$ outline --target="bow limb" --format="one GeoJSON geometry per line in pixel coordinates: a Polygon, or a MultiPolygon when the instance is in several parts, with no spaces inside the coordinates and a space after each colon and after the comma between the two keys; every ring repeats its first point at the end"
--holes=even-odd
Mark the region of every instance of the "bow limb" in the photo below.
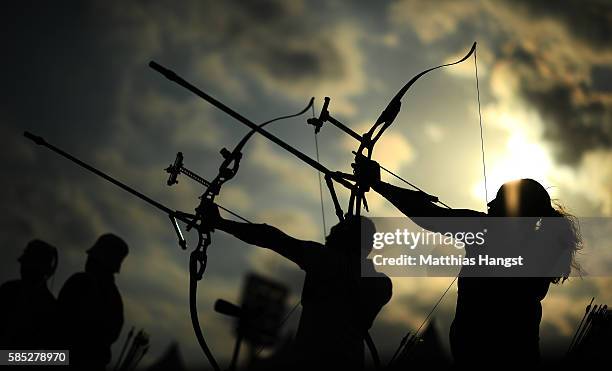
{"type": "MultiPolygon", "coordinates": [[[[374,146],[388,127],[392,124],[399,113],[401,108],[401,100],[413,84],[426,74],[435,70],[464,62],[475,52],[477,43],[475,41],[470,50],[464,57],[457,61],[436,66],[425,70],[412,77],[398,92],[389,103],[379,116],[375,123],[367,133],[363,135],[358,149],[356,153],[356,158],[359,156],[364,156],[364,151],[367,150],[366,158],[371,159],[374,146]]],[[[364,200],[364,193],[369,190],[358,183],[358,185],[356,193],[351,194],[349,205],[349,211],[352,215],[354,205],[356,200],[355,215],[359,215],[362,201],[364,200]]]]}
{"type": "MultiPolygon", "coordinates": [[[[214,197],[219,194],[221,186],[226,182],[232,179],[236,174],[239,168],[240,162],[242,155],[242,150],[253,134],[267,125],[277,121],[283,120],[299,116],[305,113],[312,107],[315,98],[311,98],[307,106],[297,113],[281,116],[275,118],[264,122],[258,125],[247,133],[234,148],[231,152],[224,149],[220,152],[224,156],[224,160],[219,168],[218,174],[201,197],[202,202],[210,202],[214,201],[214,197]]],[[[201,203],[198,208],[202,208],[202,203],[201,203]]]]}
{"type": "MultiPolygon", "coordinates": [[[[189,293],[189,302],[190,316],[196,337],[200,346],[214,371],[220,371],[220,368],[216,360],[205,339],[199,319],[197,305],[197,287],[198,283],[203,277],[207,263],[207,250],[211,243],[211,235],[213,228],[205,223],[203,216],[204,208],[213,204],[215,198],[219,193],[221,188],[224,183],[232,179],[237,173],[242,155],[241,151],[248,141],[257,130],[253,127],[240,141],[234,148],[231,153],[225,149],[221,150],[224,160],[219,169],[219,173],[206,189],[204,193],[201,197],[200,205],[196,208],[196,217],[194,224],[188,225],[188,228],[195,227],[198,231],[198,243],[196,248],[191,252],[189,270],[190,274],[189,293]]],[[[273,122],[298,116],[304,114],[312,105],[315,98],[311,98],[310,102],[304,109],[297,113],[278,117],[260,124],[256,127],[259,129],[273,122]]]]}
{"type": "Polygon", "coordinates": [[[387,128],[393,123],[401,108],[401,100],[413,84],[426,74],[435,70],[461,63],[468,59],[476,50],[477,43],[475,41],[470,50],[464,57],[457,61],[440,65],[424,70],[413,77],[400,89],[380,115],[376,122],[367,134],[370,141],[372,143],[369,151],[373,150],[373,146],[387,128]],[[379,126],[380,130],[376,131],[379,126]]]}
{"type": "MultiPolygon", "coordinates": [[[[296,117],[301,115],[308,111],[313,105],[314,101],[314,97],[312,97],[306,107],[297,113],[278,117],[270,120],[258,125],[259,130],[260,129],[271,123],[282,120],[296,117]]],[[[251,129],[245,136],[238,144],[234,150],[235,151],[241,151],[244,146],[253,134],[257,132],[257,129],[251,129]]]]}
{"type": "Polygon", "coordinates": [[[234,148],[231,153],[224,148],[221,152],[224,158],[224,160],[219,169],[219,173],[207,188],[205,192],[201,197],[202,201],[207,200],[211,201],[220,191],[221,186],[235,176],[239,168],[240,162],[242,155],[242,150],[254,133],[271,123],[299,116],[303,114],[312,107],[314,100],[313,96],[306,107],[297,113],[277,117],[259,124],[256,128],[251,129],[240,141],[234,148]]]}

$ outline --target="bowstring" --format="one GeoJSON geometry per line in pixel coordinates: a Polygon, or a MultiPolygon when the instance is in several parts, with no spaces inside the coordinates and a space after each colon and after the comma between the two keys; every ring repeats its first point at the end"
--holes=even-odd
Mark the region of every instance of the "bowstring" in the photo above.
{"type": "Polygon", "coordinates": [[[474,59],[476,82],[477,98],[478,104],[479,122],[480,130],[481,148],[483,171],[484,180],[485,198],[485,210],[487,210],[488,194],[487,183],[486,168],[485,157],[484,140],[482,120],[481,107],[480,97],[479,82],[478,74],[477,55],[477,48],[474,52],[474,59]]]}
{"type": "MultiPolygon", "coordinates": [[[[477,48],[474,53],[475,76],[476,84],[480,131],[481,147],[485,195],[485,211],[487,208],[488,194],[486,170],[484,140],[482,119],[480,95],[477,59],[477,48]]],[[[420,331],[435,311],[459,276],[457,274],[451,282],[433,307],[428,313],[425,318],[416,331],[413,336],[417,337],[420,331]]],[[[405,344],[402,344],[396,354],[401,354],[403,347],[405,350],[405,344]]],[[[388,172],[414,187],[414,186],[398,176],[388,171],[388,172]]],[[[395,356],[390,362],[391,365],[396,358],[395,356]]]]}
{"type": "MultiPolygon", "coordinates": [[[[324,203],[322,187],[321,171],[317,172],[318,176],[320,198],[321,212],[322,217],[323,237],[324,242],[327,234],[326,222],[324,208],[324,203]]],[[[277,328],[281,329],[288,320],[301,304],[302,300],[298,300],[289,311],[282,320],[277,328]]],[[[318,144],[318,136],[315,130],[314,136],[316,156],[316,160],[320,163],[319,149],[318,144]]],[[[255,357],[259,356],[265,347],[262,345],[256,350],[255,357]]],[[[315,118],[315,110],[314,103],[311,107],[312,113],[312,117],[315,118]]]]}
{"type": "MultiPolygon", "coordinates": [[[[400,176],[389,170],[381,165],[379,165],[380,169],[386,172],[396,178],[415,189],[415,190],[419,191],[423,193],[427,193],[424,191],[419,187],[400,176]]],[[[438,201],[435,201],[448,209],[452,209],[451,207],[439,199],[438,201]]]]}
{"type": "MultiPolygon", "coordinates": [[[[477,96],[479,119],[480,132],[481,144],[481,149],[483,169],[484,180],[485,196],[485,209],[487,205],[488,196],[486,172],[485,157],[483,129],[482,120],[481,107],[479,85],[478,69],[477,64],[477,48],[474,51],[475,76],[476,82],[477,96]]],[[[428,314],[423,322],[419,327],[415,335],[416,336],[420,330],[436,309],[455,282],[459,276],[456,276],[451,282],[440,298],[428,314]]]]}
{"type": "MultiPolygon", "coordinates": [[[[317,173],[318,177],[319,189],[320,198],[321,214],[322,218],[323,236],[323,241],[324,243],[327,233],[326,222],[324,208],[324,201],[323,197],[322,184],[321,173],[319,170],[317,173]]],[[[320,163],[319,149],[318,142],[318,135],[315,128],[314,136],[316,155],[316,160],[320,163]]],[[[315,113],[314,102],[311,108],[312,110],[312,117],[315,118],[315,113]]]]}

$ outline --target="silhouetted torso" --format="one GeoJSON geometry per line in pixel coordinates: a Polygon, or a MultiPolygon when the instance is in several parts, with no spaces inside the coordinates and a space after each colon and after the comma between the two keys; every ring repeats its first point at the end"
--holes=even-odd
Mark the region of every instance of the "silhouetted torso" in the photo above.
{"type": "Polygon", "coordinates": [[[88,365],[87,369],[102,369],[111,359],[111,345],[118,339],[123,323],[123,304],[112,274],[101,275],[84,272],[80,272],[70,277],[64,285],[58,297],[59,307],[61,314],[62,333],[64,337],[63,342],[70,350],[71,365],[88,365]]]}
{"type": "Polygon", "coordinates": [[[476,264],[462,266],[458,279],[458,293],[455,317],[451,326],[450,339],[451,350],[455,363],[459,366],[473,366],[510,365],[526,365],[539,363],[539,328],[542,315],[541,301],[546,295],[552,279],[547,277],[520,276],[528,272],[546,272],[545,266],[535,270],[533,264],[552,263],[558,259],[558,252],[548,234],[535,231],[533,225],[521,220],[490,218],[485,214],[471,211],[473,218],[464,218],[448,222],[442,218],[439,223],[430,222],[436,231],[470,231],[474,233],[487,230],[485,245],[473,244],[465,244],[465,256],[478,262],[481,256],[492,258],[521,257],[525,260],[524,267],[518,267],[513,272],[514,278],[504,271],[505,266],[476,264]]]}
{"type": "MultiPolygon", "coordinates": [[[[479,272],[480,268],[463,266],[458,281],[458,294],[456,315],[451,328],[450,339],[453,356],[458,366],[490,366],[527,365],[539,362],[539,326],[542,314],[541,300],[546,296],[550,283],[569,275],[572,267],[573,255],[580,247],[580,237],[576,234],[571,216],[552,206],[550,196],[544,187],[534,179],[522,179],[504,183],[497,193],[495,199],[487,203],[487,214],[467,209],[445,209],[434,204],[434,199],[419,192],[400,188],[380,181],[380,166],[373,161],[363,161],[355,170],[370,181],[372,188],[392,203],[403,213],[425,229],[437,232],[487,232],[486,245],[478,248],[483,254],[490,254],[494,257],[515,257],[525,255],[525,267],[516,270],[513,277],[503,274],[495,274],[498,267],[479,272]],[[502,233],[491,228],[491,221],[481,222],[488,217],[504,218],[502,233]],[[426,218],[439,218],[439,223],[426,218]],[[452,223],[445,223],[444,219],[450,220],[455,217],[452,223]]],[[[466,245],[465,250],[468,257],[479,253],[466,245]]]]}
{"type": "MultiPolygon", "coordinates": [[[[451,348],[455,362],[459,365],[498,364],[502,359],[505,364],[537,364],[540,358],[539,347],[539,329],[542,313],[541,300],[546,296],[551,280],[550,278],[526,277],[460,277],[458,281],[458,294],[456,312],[450,334],[451,348]]],[[[468,247],[468,256],[472,255],[468,247]]],[[[464,267],[462,271],[470,268],[464,267]]]]}
{"type": "Polygon", "coordinates": [[[53,335],[53,326],[56,321],[56,300],[47,287],[46,282],[32,283],[21,280],[15,280],[4,283],[0,288],[0,346],[4,349],[48,349],[53,335]]]}
{"type": "MultiPolygon", "coordinates": [[[[297,353],[296,362],[302,368],[341,366],[345,369],[356,369],[363,368],[364,356],[364,337],[381,308],[391,299],[391,280],[382,274],[377,277],[361,278],[359,262],[349,263],[345,255],[331,249],[322,247],[312,248],[306,262],[297,263],[307,272],[302,295],[303,309],[296,338],[297,353]]],[[[367,261],[363,264],[371,265],[371,261],[367,261]]]]}
{"type": "Polygon", "coordinates": [[[372,244],[362,244],[361,236],[371,236],[375,229],[373,223],[365,218],[348,218],[332,227],[324,245],[316,242],[296,239],[269,225],[234,222],[220,217],[216,208],[210,208],[208,217],[213,220],[217,229],[222,230],[235,236],[247,243],[271,249],[299,266],[306,274],[302,295],[302,312],[294,346],[287,369],[361,369],[364,364],[364,342],[368,330],[382,307],[390,300],[392,293],[392,284],[389,278],[374,271],[373,263],[366,259],[372,244]],[[370,272],[365,272],[368,277],[362,279],[362,268],[370,272]]]}

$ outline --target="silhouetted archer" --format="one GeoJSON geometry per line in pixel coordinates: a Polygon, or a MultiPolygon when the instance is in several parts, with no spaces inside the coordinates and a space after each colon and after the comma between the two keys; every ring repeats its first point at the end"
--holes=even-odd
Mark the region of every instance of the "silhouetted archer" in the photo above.
{"type": "MultiPolygon", "coordinates": [[[[372,189],[387,199],[403,213],[423,228],[438,232],[446,232],[447,222],[436,223],[431,217],[448,218],[477,218],[480,222],[488,217],[499,218],[509,217],[510,223],[520,223],[516,236],[503,235],[493,236],[491,245],[510,242],[530,244],[526,246],[514,246],[530,252],[544,251],[552,257],[545,262],[557,262],[551,269],[556,275],[540,277],[465,277],[461,274],[473,267],[463,266],[458,279],[458,293],[456,313],[450,332],[451,348],[455,363],[462,366],[489,365],[500,363],[522,365],[539,363],[539,326],[542,315],[541,301],[546,296],[550,283],[560,283],[568,278],[572,268],[580,269],[575,260],[575,252],[581,248],[581,241],[575,219],[560,206],[553,204],[547,191],[541,184],[531,179],[523,179],[506,183],[500,188],[494,200],[488,204],[488,213],[465,209],[453,209],[440,207],[434,204],[431,197],[420,191],[414,191],[397,187],[381,181],[379,166],[376,162],[363,158],[356,165],[356,170],[372,189]],[[553,229],[550,220],[557,220],[553,229]]],[[[471,256],[477,252],[466,245],[466,255],[471,256]]]]}
{"type": "Polygon", "coordinates": [[[73,275],[66,281],[58,296],[60,318],[59,323],[60,345],[70,351],[70,367],[81,370],[104,370],[111,359],[111,346],[119,337],[124,320],[123,307],[121,296],[114,281],[114,274],[119,273],[123,259],[128,255],[128,246],[121,238],[112,234],[105,234],[100,236],[94,245],[87,252],[87,259],[84,272],[80,272],[73,275]]]}
{"type": "Polygon", "coordinates": [[[374,225],[369,219],[362,217],[350,217],[332,227],[324,245],[316,242],[296,239],[269,225],[237,222],[225,219],[220,216],[216,207],[211,207],[205,214],[208,221],[215,228],[231,234],[249,244],[271,249],[296,264],[306,272],[301,302],[303,308],[295,341],[293,358],[289,359],[291,368],[309,370],[319,367],[338,369],[364,369],[364,342],[368,332],[381,308],[389,301],[392,295],[392,284],[390,279],[382,274],[375,272],[373,264],[368,258],[372,244],[367,242],[362,243],[361,236],[372,236],[375,232],[374,225]]]}
{"type": "Polygon", "coordinates": [[[55,298],[48,288],[47,281],[55,273],[58,263],[58,253],[56,248],[43,241],[37,239],[29,242],[23,253],[19,258],[21,279],[7,282],[0,286],[0,349],[50,349],[54,341],[57,304],[55,298]]]}

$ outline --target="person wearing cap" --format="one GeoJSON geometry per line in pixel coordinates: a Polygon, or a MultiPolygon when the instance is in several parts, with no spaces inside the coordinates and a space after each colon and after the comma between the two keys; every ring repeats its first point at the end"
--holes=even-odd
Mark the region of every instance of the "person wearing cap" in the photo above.
{"type": "Polygon", "coordinates": [[[87,250],[87,258],[84,271],[72,275],[63,286],[58,297],[62,338],[61,343],[70,350],[70,364],[76,369],[103,370],[111,359],[111,346],[119,337],[124,320],[122,299],[114,280],[114,274],[119,273],[122,262],[129,252],[127,244],[118,236],[111,234],[104,234],[98,238],[93,247],[87,250]]]}
{"type": "MultiPolygon", "coordinates": [[[[473,366],[518,365],[532,365],[540,363],[539,330],[542,313],[541,301],[546,295],[550,285],[564,282],[573,270],[580,272],[581,268],[575,259],[576,252],[583,248],[576,220],[557,202],[552,201],[546,189],[538,182],[532,179],[520,179],[503,184],[492,201],[488,203],[488,213],[465,209],[446,209],[435,204],[436,198],[419,191],[414,191],[394,186],[380,180],[380,166],[375,161],[364,159],[355,164],[356,175],[363,181],[424,229],[439,232],[451,223],[465,223],[461,225],[479,225],[489,232],[485,252],[519,253],[528,255],[532,270],[525,270],[528,274],[510,277],[498,275],[499,270],[463,265],[457,281],[458,291],[456,310],[450,333],[451,352],[457,367],[473,366]],[[474,272],[494,273],[484,276],[474,276],[474,272]]],[[[483,252],[483,245],[475,248],[465,246],[466,257],[483,252]]]]}
{"type": "Polygon", "coordinates": [[[53,332],[52,327],[56,320],[56,299],[47,287],[47,281],[55,272],[58,261],[56,248],[40,240],[32,240],[27,245],[23,253],[19,258],[21,279],[7,282],[0,286],[0,349],[48,349],[52,343],[53,332]]]}

